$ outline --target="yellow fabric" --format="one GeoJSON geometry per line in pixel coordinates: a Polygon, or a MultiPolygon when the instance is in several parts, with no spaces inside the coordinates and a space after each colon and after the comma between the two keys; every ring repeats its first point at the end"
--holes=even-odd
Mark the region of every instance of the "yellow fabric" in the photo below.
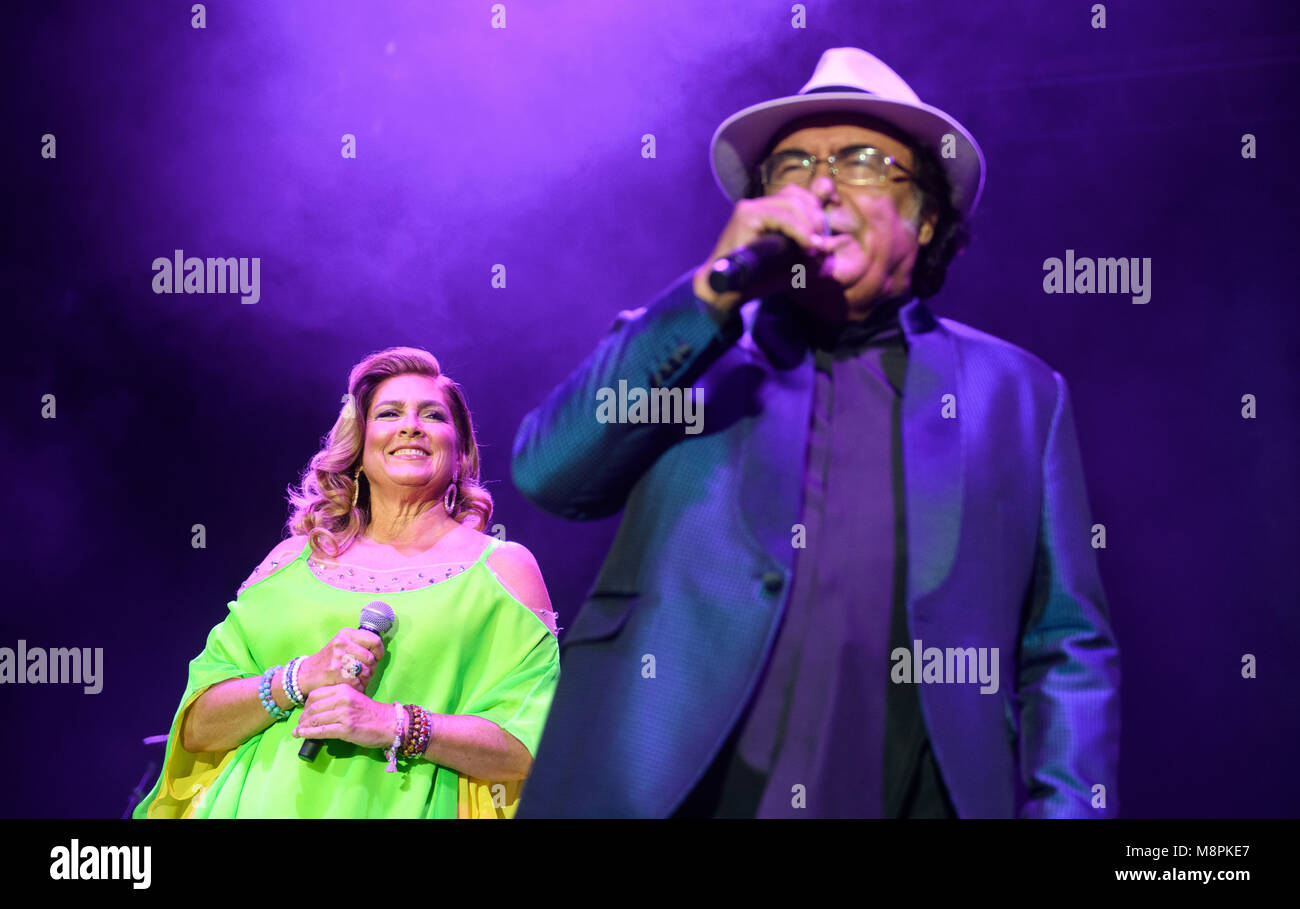
{"type": "Polygon", "coordinates": [[[488,783],[462,774],[459,779],[458,819],[512,819],[517,809],[520,792],[522,788],[521,781],[488,783]]]}
{"type": "MultiPolygon", "coordinates": [[[[220,752],[190,753],[179,747],[170,750],[162,776],[163,783],[156,797],[147,807],[145,816],[150,819],[180,819],[189,818],[201,802],[203,796],[224,770],[239,749],[233,748],[220,752]]],[[[208,688],[204,688],[190,697],[183,705],[175,719],[168,739],[179,742],[181,727],[188,709],[208,688]]]]}

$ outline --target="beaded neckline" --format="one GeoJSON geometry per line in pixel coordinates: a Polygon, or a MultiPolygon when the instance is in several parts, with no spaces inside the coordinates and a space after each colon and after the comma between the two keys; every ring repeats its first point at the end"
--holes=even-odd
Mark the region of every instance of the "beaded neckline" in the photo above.
{"type": "Polygon", "coordinates": [[[327,570],[323,562],[310,557],[305,560],[309,573],[317,580],[339,590],[357,590],[367,592],[400,592],[424,588],[456,577],[478,564],[478,560],[470,563],[437,563],[429,565],[384,570],[368,569],[339,563],[327,570]],[[440,570],[440,564],[449,566],[440,570]]]}
{"type": "Polygon", "coordinates": [[[306,545],[297,558],[305,560],[308,571],[315,579],[335,589],[385,593],[403,592],[425,588],[449,580],[486,561],[496,547],[498,541],[492,540],[474,561],[429,563],[398,568],[372,569],[341,562],[332,562],[327,570],[325,562],[311,555],[310,544],[306,545]]]}
{"type": "Polygon", "coordinates": [[[422,589],[457,577],[481,562],[485,562],[496,546],[498,541],[492,541],[473,562],[440,562],[386,569],[373,569],[353,564],[330,561],[328,570],[325,562],[311,555],[310,544],[306,544],[294,558],[285,560],[283,567],[278,559],[254,569],[254,575],[262,575],[253,584],[281,571],[293,562],[304,560],[309,575],[318,582],[337,590],[383,593],[393,593],[422,589]]]}
{"type": "MultiPolygon", "coordinates": [[[[303,561],[309,575],[317,582],[333,589],[346,592],[383,593],[412,592],[455,579],[481,563],[499,585],[505,586],[487,562],[499,542],[494,540],[484,550],[475,561],[467,563],[453,562],[440,562],[392,569],[378,570],[332,561],[328,574],[322,561],[310,555],[310,544],[306,545],[294,558],[286,560],[283,566],[276,560],[271,561],[265,573],[255,583],[288,568],[294,562],[303,561]],[[330,574],[339,583],[347,582],[347,587],[340,586],[329,579],[330,574]],[[334,567],[344,569],[334,574],[334,567]]],[[[551,617],[551,625],[530,607],[523,606],[539,618],[552,634],[557,634],[558,613],[552,610],[541,611],[551,617]]],[[[513,599],[523,605],[509,589],[504,590],[513,599]]],[[[263,572],[263,565],[254,570],[255,575],[263,572]]]]}

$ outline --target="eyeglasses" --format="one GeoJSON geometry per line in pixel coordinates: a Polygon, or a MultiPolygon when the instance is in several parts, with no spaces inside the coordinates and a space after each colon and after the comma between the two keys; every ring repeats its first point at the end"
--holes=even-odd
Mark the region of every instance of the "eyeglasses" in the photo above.
{"type": "Polygon", "coordinates": [[[819,161],[824,160],[828,163],[832,178],[841,183],[858,186],[885,186],[892,182],[902,182],[916,178],[916,174],[899,164],[895,158],[872,146],[850,146],[823,160],[800,150],[786,150],[770,157],[760,166],[759,175],[763,185],[769,189],[778,189],[793,184],[809,187],[816,173],[819,161]],[[906,178],[890,178],[891,166],[906,174],[906,178]]]}

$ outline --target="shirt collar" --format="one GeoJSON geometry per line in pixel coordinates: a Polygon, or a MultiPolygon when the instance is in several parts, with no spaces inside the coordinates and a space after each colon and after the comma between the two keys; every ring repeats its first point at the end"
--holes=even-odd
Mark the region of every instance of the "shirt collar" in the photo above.
{"type": "Polygon", "coordinates": [[[812,315],[787,296],[776,295],[760,300],[752,332],[755,341],[775,363],[791,366],[802,360],[807,351],[829,351],[838,356],[852,356],[874,341],[901,337],[900,312],[917,300],[895,299],[873,308],[866,319],[837,324],[826,323],[812,315]]]}

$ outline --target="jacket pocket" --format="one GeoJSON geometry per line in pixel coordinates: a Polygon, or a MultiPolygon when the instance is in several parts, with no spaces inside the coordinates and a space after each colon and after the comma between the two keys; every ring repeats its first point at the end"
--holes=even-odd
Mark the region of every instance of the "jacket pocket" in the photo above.
{"type": "Polygon", "coordinates": [[[576,644],[589,643],[606,640],[616,636],[626,623],[639,600],[639,593],[600,593],[589,595],[560,644],[561,654],[567,648],[576,644]]]}

